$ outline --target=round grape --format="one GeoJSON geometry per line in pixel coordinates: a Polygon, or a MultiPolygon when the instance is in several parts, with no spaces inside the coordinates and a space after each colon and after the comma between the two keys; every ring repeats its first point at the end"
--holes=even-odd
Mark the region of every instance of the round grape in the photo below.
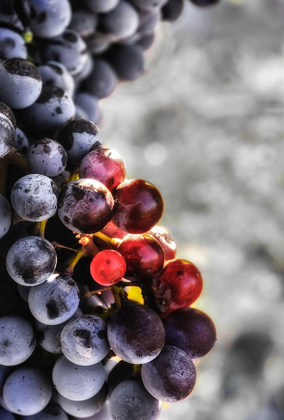
{"type": "Polygon", "coordinates": [[[6,262],[7,270],[12,279],[21,285],[26,286],[36,286],[46,281],[54,272],[57,262],[57,257],[56,252],[52,244],[43,238],[35,236],[28,236],[15,242],[9,250],[7,255],[6,262]]]}
{"type": "Polygon", "coordinates": [[[81,35],[83,37],[85,37],[92,33],[96,31],[97,23],[98,19],[96,14],[89,13],[88,11],[82,10],[75,10],[72,15],[72,18],[70,23],[69,28],[75,31],[81,35]]]}
{"type": "Polygon", "coordinates": [[[85,5],[93,12],[96,13],[106,13],[110,11],[116,7],[118,5],[119,1],[120,0],[84,0],[85,5]]]}
{"type": "Polygon", "coordinates": [[[14,185],[11,192],[11,203],[13,208],[19,216],[26,220],[36,222],[42,221],[51,218],[56,212],[57,208],[58,190],[55,183],[49,178],[43,175],[37,174],[30,174],[32,175],[27,175],[19,179],[14,185]]]}
{"type": "Polygon", "coordinates": [[[65,398],[75,401],[82,401],[91,398],[99,392],[103,386],[106,376],[105,371],[101,363],[98,363],[91,366],[80,366],[72,363],[62,355],[57,361],[54,367],[52,375],[54,385],[58,392],[65,398]]]}
{"type": "Polygon", "coordinates": [[[112,215],[113,201],[112,195],[106,187],[98,181],[90,179],[79,179],[66,185],[62,192],[59,200],[58,215],[63,224],[71,230],[80,233],[94,233],[102,229],[110,220],[112,215]]]}
{"type": "Polygon", "coordinates": [[[0,238],[2,238],[9,230],[11,225],[12,219],[12,213],[10,205],[6,198],[1,194],[0,195],[0,238]]]}
{"type": "Polygon", "coordinates": [[[13,366],[21,364],[30,357],[34,350],[36,343],[33,329],[29,322],[19,316],[5,316],[0,318],[0,364],[7,366],[13,366]]]}
{"type": "Polygon", "coordinates": [[[43,408],[45,409],[34,415],[21,417],[22,420],[69,420],[68,416],[67,415],[58,405],[54,403],[50,403],[47,407],[43,408]]]}
{"type": "Polygon", "coordinates": [[[163,249],[166,262],[167,261],[175,258],[176,254],[176,244],[166,229],[160,226],[154,226],[151,230],[147,232],[148,234],[152,236],[159,242],[163,249]]]}
{"type": "Polygon", "coordinates": [[[130,4],[123,0],[120,0],[116,7],[108,13],[101,15],[100,20],[100,26],[104,32],[112,34],[120,39],[127,38],[135,34],[138,28],[139,24],[139,16],[134,7],[130,4]]]}
{"type": "Polygon", "coordinates": [[[48,85],[52,85],[60,88],[71,97],[73,95],[75,87],[74,80],[69,72],[63,64],[55,61],[50,61],[37,67],[41,74],[43,84],[48,85]]]}
{"type": "Polygon", "coordinates": [[[5,60],[5,59],[17,57],[19,58],[26,59],[27,57],[27,49],[23,37],[15,31],[9,28],[1,27],[2,26],[0,23],[0,58],[5,60]]]}
{"type": "Polygon", "coordinates": [[[34,143],[30,146],[27,152],[27,160],[32,172],[39,174],[45,175],[49,177],[53,177],[61,174],[64,170],[67,164],[67,154],[63,146],[59,143],[51,139],[45,138],[34,143]]]}
{"type": "Polygon", "coordinates": [[[83,86],[86,90],[90,92],[99,99],[105,98],[109,96],[113,93],[115,89],[118,84],[118,79],[116,74],[114,70],[110,64],[106,61],[100,58],[96,59],[94,68],[89,77],[84,81],[83,86]]]}
{"type": "Polygon", "coordinates": [[[55,325],[60,324],[68,320],[77,310],[79,303],[79,290],[74,280],[71,277],[67,276],[59,276],[49,280],[44,283],[34,287],[31,289],[28,300],[30,311],[37,320],[48,325],[55,325]]]}
{"type": "Polygon", "coordinates": [[[108,376],[108,389],[109,395],[111,395],[114,389],[122,382],[129,379],[133,379],[134,377],[134,365],[128,363],[123,361],[120,361],[120,362],[116,364],[110,372],[108,376]]]}
{"type": "Polygon", "coordinates": [[[29,140],[26,134],[18,127],[17,126],[15,133],[15,146],[20,153],[24,155],[25,155],[30,144],[29,140]]]}
{"type": "Polygon", "coordinates": [[[0,158],[2,158],[9,153],[11,149],[15,146],[15,138],[16,120],[14,114],[8,106],[2,102],[0,102],[0,158]]]}
{"type": "Polygon", "coordinates": [[[144,71],[144,58],[143,53],[140,48],[133,45],[119,45],[114,47],[110,54],[110,61],[115,71],[121,80],[126,80],[128,81],[135,80],[141,76],[144,71]]]}
{"type": "Polygon", "coordinates": [[[98,104],[98,100],[92,93],[82,91],[78,90],[75,96],[75,101],[76,107],[80,106],[79,107],[84,110],[86,114],[88,119],[92,122],[98,125],[100,125],[102,121],[102,113],[100,108],[98,104]]]}
{"type": "Polygon", "coordinates": [[[27,366],[23,366],[14,371],[8,378],[4,384],[3,393],[4,402],[10,411],[17,414],[26,415],[33,415],[44,409],[51,399],[52,391],[52,385],[48,377],[40,370],[36,368],[27,366]]]}
{"type": "Polygon", "coordinates": [[[162,11],[162,18],[164,21],[173,22],[177,20],[181,15],[183,11],[184,7],[184,0],[168,0],[168,2],[163,6],[162,11]]]}
{"type": "Polygon", "coordinates": [[[94,280],[98,283],[105,286],[111,286],[115,284],[121,280],[124,276],[126,271],[126,262],[123,256],[118,252],[114,250],[103,250],[96,255],[93,259],[91,263],[90,268],[91,274],[94,280]]]}

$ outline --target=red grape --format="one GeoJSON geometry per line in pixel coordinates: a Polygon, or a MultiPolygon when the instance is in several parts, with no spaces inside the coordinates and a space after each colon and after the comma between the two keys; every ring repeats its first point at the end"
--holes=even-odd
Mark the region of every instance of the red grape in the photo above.
{"type": "Polygon", "coordinates": [[[176,252],[176,244],[165,228],[158,226],[154,226],[149,232],[148,230],[148,234],[152,236],[159,242],[163,249],[166,261],[170,260],[175,258],[176,252]]]}
{"type": "Polygon", "coordinates": [[[125,260],[122,255],[118,252],[114,250],[103,250],[96,255],[93,259],[91,263],[90,268],[91,274],[94,280],[98,283],[105,286],[111,286],[115,284],[121,280],[124,276],[126,271],[126,264],[125,260]]]}

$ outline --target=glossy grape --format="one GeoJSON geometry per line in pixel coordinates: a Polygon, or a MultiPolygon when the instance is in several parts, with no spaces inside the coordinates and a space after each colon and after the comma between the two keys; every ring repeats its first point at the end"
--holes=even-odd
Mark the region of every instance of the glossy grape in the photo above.
{"type": "Polygon", "coordinates": [[[191,359],[184,351],[177,347],[171,346],[165,346],[160,354],[152,361],[142,366],[141,374],[143,383],[148,392],[154,397],[161,401],[168,402],[177,402],[187,397],[193,390],[196,380],[196,372],[195,367],[191,359]]]}
{"type": "Polygon", "coordinates": [[[176,244],[166,229],[160,226],[154,226],[151,230],[147,232],[148,234],[152,236],[159,242],[163,249],[165,258],[165,261],[167,261],[175,258],[176,254],[176,244]]]}
{"type": "Polygon", "coordinates": [[[61,174],[64,170],[67,164],[67,154],[65,150],[61,144],[51,139],[46,138],[37,141],[30,146],[26,154],[29,165],[33,173],[45,175],[49,177],[53,177],[61,174]]]}
{"type": "Polygon", "coordinates": [[[113,10],[108,13],[101,16],[100,20],[100,24],[103,31],[111,34],[118,37],[120,39],[126,38],[131,36],[135,33],[138,28],[139,24],[139,18],[138,14],[134,8],[130,4],[123,0],[120,0],[117,6],[113,10]]]}
{"type": "Polygon", "coordinates": [[[29,322],[19,316],[8,316],[0,317],[0,365],[13,366],[21,364],[30,357],[34,350],[36,343],[33,329],[29,322]]]}
{"type": "Polygon", "coordinates": [[[148,393],[140,380],[128,380],[120,383],[113,391],[110,398],[110,412],[113,419],[149,420],[155,420],[159,418],[160,408],[159,401],[148,393]]]}
{"type": "Polygon", "coordinates": [[[15,138],[16,120],[14,115],[10,108],[2,102],[0,102],[0,158],[3,158],[7,154],[8,154],[15,144],[15,138]]]}
{"type": "Polygon", "coordinates": [[[49,377],[40,370],[36,368],[27,366],[23,366],[14,371],[7,379],[4,385],[3,394],[4,402],[8,408],[10,410],[14,413],[25,415],[32,415],[37,413],[44,409],[51,399],[52,387],[49,377]]]}
{"type": "Polygon", "coordinates": [[[139,279],[143,279],[145,277],[153,277],[160,273],[164,264],[164,253],[162,248],[158,241],[149,235],[144,234],[134,235],[129,234],[123,238],[117,249],[125,259],[127,267],[127,275],[131,277],[133,276],[139,279]]]}
{"type": "Polygon", "coordinates": [[[37,100],[40,95],[42,88],[42,82],[40,73],[36,66],[29,61],[21,58],[10,58],[0,63],[0,100],[6,103],[11,109],[20,109],[29,107],[37,100]]]}
{"type": "Polygon", "coordinates": [[[14,281],[24,286],[36,286],[46,281],[54,272],[57,262],[57,257],[55,249],[48,241],[43,238],[35,236],[28,236],[15,242],[9,250],[7,256],[6,261],[7,271],[14,281]]]}
{"type": "Polygon", "coordinates": [[[208,315],[198,309],[192,308],[183,308],[175,311],[170,314],[165,321],[166,338],[166,342],[171,345],[178,347],[185,351],[190,357],[201,357],[208,353],[214,345],[216,341],[216,329],[214,323],[208,315]]]}
{"type": "Polygon", "coordinates": [[[109,321],[107,333],[110,345],[117,356],[129,363],[136,364],[134,363],[142,364],[154,359],[161,351],[163,347],[165,338],[164,327],[158,315],[153,311],[145,306],[133,304],[120,308],[109,321]]]}
{"type": "Polygon", "coordinates": [[[96,255],[93,259],[90,266],[90,271],[93,278],[96,282],[102,285],[107,286],[111,286],[115,284],[121,280],[124,276],[126,271],[126,262],[122,255],[118,252],[114,250],[103,250],[96,255]]]}
{"type": "Polygon", "coordinates": [[[82,161],[79,167],[79,174],[80,178],[90,178],[98,180],[102,183],[111,191],[115,188],[125,180],[126,172],[126,168],[125,163],[121,156],[115,151],[111,149],[102,148],[98,148],[88,153],[82,161]]]}
{"type": "Polygon", "coordinates": [[[93,70],[88,78],[84,81],[83,86],[86,90],[90,92],[99,99],[105,98],[109,96],[113,93],[115,89],[118,84],[118,79],[116,74],[114,70],[107,61],[97,58],[93,70]]]}
{"type": "Polygon", "coordinates": [[[90,179],[79,179],[79,180],[71,182],[63,189],[59,200],[58,215],[63,224],[70,229],[76,232],[83,233],[94,233],[100,230],[108,223],[112,216],[113,200],[112,195],[106,187],[98,181],[90,179]]]}
{"type": "Polygon", "coordinates": [[[93,149],[99,148],[101,146],[101,142],[97,125],[87,120],[80,119],[66,123],[60,130],[57,137],[57,141],[62,144],[67,153],[68,159],[69,162],[78,165],[82,159],[93,149]]]}
{"type": "Polygon", "coordinates": [[[9,230],[11,225],[12,219],[12,213],[10,205],[6,198],[1,194],[0,195],[0,238],[2,238],[9,230]]]}
{"type": "Polygon", "coordinates": [[[37,174],[30,174],[32,175],[27,175],[19,179],[14,185],[11,192],[11,203],[13,208],[19,216],[26,220],[37,222],[45,220],[53,216],[56,212],[57,208],[58,190],[55,183],[49,178],[43,175],[37,174]]]}
{"type": "Polygon", "coordinates": [[[64,322],[71,318],[77,310],[79,303],[79,291],[77,285],[73,279],[67,275],[65,276],[59,276],[44,283],[34,287],[31,289],[28,300],[30,311],[37,320],[48,325],[56,325],[64,322]]]}
{"type": "Polygon", "coordinates": [[[129,233],[143,233],[149,230],[158,223],[162,215],[164,206],[162,197],[159,191],[153,184],[141,179],[133,179],[125,181],[117,187],[113,194],[115,202],[112,221],[116,225],[121,229],[129,233]]]}
{"type": "Polygon", "coordinates": [[[52,375],[54,385],[58,392],[65,398],[75,401],[83,401],[91,398],[99,392],[104,384],[106,375],[103,367],[101,363],[98,363],[91,366],[80,366],[72,363],[62,355],[57,361],[54,367],[52,375]]]}
{"type": "Polygon", "coordinates": [[[143,54],[140,48],[132,45],[118,45],[111,51],[110,56],[110,61],[115,71],[121,80],[132,81],[130,80],[135,80],[141,76],[144,71],[144,59],[143,54]]]}

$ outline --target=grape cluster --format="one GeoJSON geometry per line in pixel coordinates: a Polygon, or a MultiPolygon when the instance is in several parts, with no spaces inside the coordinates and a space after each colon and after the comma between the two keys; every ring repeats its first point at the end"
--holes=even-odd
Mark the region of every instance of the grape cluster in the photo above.
{"type": "MultiPolygon", "coordinates": [[[[154,185],[144,179],[127,179],[125,161],[116,151],[103,147],[97,123],[101,120],[98,102],[112,93],[120,80],[133,80],[143,72],[143,53],[153,42],[155,28],[161,20],[174,21],[182,12],[183,0],[47,0],[3,0],[0,4],[0,341],[0,420],[63,420],[95,417],[98,412],[105,419],[155,420],[159,417],[162,402],[175,402],[186,398],[193,390],[196,379],[195,360],[209,352],[216,341],[215,325],[207,314],[191,306],[202,293],[203,280],[198,268],[191,262],[176,258],[176,245],[166,229],[159,225],[164,209],[162,196],[154,185]]],[[[197,6],[213,5],[217,0],[192,0],[197,6]]]]}

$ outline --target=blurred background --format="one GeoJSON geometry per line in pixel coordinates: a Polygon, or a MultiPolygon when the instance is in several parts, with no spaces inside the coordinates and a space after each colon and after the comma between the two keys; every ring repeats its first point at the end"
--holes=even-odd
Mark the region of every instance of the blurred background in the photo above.
{"type": "Polygon", "coordinates": [[[137,82],[121,84],[113,96],[102,102],[104,121],[102,136],[106,146],[116,149],[126,161],[129,178],[144,178],[156,185],[164,197],[165,211],[161,224],[167,228],[177,243],[178,257],[190,260],[200,268],[204,278],[204,291],[195,306],[208,313],[216,324],[218,340],[213,350],[199,361],[197,366],[198,378],[196,388],[189,398],[179,403],[164,405],[160,420],[278,420],[284,418],[284,302],[283,293],[284,271],[284,65],[283,52],[284,30],[284,0],[222,0],[218,6],[201,10],[187,2],[183,17],[174,25],[162,24],[153,49],[148,52],[147,71],[137,82]]]}

